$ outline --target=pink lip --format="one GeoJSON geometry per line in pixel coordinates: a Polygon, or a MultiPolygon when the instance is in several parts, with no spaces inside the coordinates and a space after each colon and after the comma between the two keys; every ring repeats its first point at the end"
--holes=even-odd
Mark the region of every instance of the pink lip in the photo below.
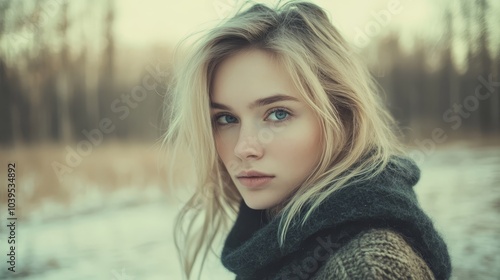
{"type": "Polygon", "coordinates": [[[237,176],[238,178],[241,177],[274,177],[273,175],[260,172],[252,170],[248,170],[250,171],[244,171],[240,172],[237,176]]]}
{"type": "Polygon", "coordinates": [[[251,188],[255,188],[260,187],[264,185],[269,183],[274,177],[271,177],[268,176],[264,177],[238,177],[238,179],[241,183],[247,187],[251,188]]]}

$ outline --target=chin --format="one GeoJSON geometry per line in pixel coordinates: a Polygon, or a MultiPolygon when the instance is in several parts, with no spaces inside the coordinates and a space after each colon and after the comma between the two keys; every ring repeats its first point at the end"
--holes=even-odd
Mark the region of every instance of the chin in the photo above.
{"type": "Polygon", "coordinates": [[[270,202],[263,202],[262,200],[256,199],[243,199],[245,200],[245,204],[250,208],[256,210],[261,210],[268,209],[274,206],[274,204],[270,202]]]}

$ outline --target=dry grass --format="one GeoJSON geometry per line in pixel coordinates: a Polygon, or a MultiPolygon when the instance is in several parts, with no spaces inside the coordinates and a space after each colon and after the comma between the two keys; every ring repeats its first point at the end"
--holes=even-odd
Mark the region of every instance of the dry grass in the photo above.
{"type": "MultiPolygon", "coordinates": [[[[97,188],[101,193],[108,194],[123,188],[136,188],[140,191],[152,187],[158,187],[164,191],[168,191],[168,182],[165,170],[169,163],[158,147],[148,144],[109,142],[95,147],[87,156],[82,157],[82,161],[74,167],[69,166],[65,160],[68,154],[67,147],[76,148],[76,144],[63,145],[49,144],[30,146],[20,146],[13,148],[0,148],[0,180],[3,182],[0,193],[2,197],[6,198],[7,174],[7,163],[16,163],[16,213],[18,217],[22,217],[26,214],[37,209],[44,200],[52,201],[65,205],[71,204],[74,197],[84,194],[88,188],[97,188]],[[72,172],[60,173],[64,176],[58,177],[54,167],[55,162],[70,167],[72,172]]],[[[7,199],[1,199],[0,205],[4,205],[7,199]]]]}

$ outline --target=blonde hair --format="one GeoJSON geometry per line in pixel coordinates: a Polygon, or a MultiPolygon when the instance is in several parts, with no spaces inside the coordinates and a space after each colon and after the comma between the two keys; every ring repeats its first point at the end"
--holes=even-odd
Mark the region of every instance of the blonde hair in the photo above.
{"type": "Polygon", "coordinates": [[[166,119],[168,127],[163,140],[171,156],[170,161],[176,164],[186,152],[192,160],[192,171],[196,176],[194,184],[196,190],[178,214],[175,226],[175,241],[185,278],[190,279],[195,262],[202,252],[200,272],[216,237],[225,231],[237,212],[241,197],[218,156],[215,146],[209,107],[212,81],[217,68],[226,58],[243,50],[256,49],[268,52],[286,69],[306,103],[313,109],[321,123],[323,138],[321,158],[314,170],[292,197],[269,214],[280,217],[279,246],[284,244],[287,231],[293,219],[303,208],[307,209],[302,224],[322,201],[337,190],[379,174],[385,167],[391,156],[403,154],[404,150],[398,139],[396,123],[384,107],[373,78],[347,42],[332,24],[324,10],[312,3],[297,1],[278,2],[274,8],[246,1],[236,15],[222,22],[196,41],[185,62],[179,67],[166,100],[167,112],[166,119]],[[194,227],[196,217],[203,217],[201,226],[197,231],[194,227]],[[247,9],[242,9],[249,3],[254,4],[247,9]],[[183,227],[187,222],[188,227],[184,232],[183,227]]]}

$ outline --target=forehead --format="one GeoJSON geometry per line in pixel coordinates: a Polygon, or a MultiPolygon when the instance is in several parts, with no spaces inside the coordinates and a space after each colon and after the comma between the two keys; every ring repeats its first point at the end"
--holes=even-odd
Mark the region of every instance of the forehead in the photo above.
{"type": "Polygon", "coordinates": [[[213,85],[211,95],[212,101],[217,102],[231,101],[232,99],[237,98],[242,102],[248,98],[252,100],[265,97],[276,94],[278,92],[293,96],[298,98],[298,93],[294,89],[292,80],[287,72],[276,60],[270,53],[260,50],[253,49],[239,52],[223,61],[214,74],[213,85]]]}

